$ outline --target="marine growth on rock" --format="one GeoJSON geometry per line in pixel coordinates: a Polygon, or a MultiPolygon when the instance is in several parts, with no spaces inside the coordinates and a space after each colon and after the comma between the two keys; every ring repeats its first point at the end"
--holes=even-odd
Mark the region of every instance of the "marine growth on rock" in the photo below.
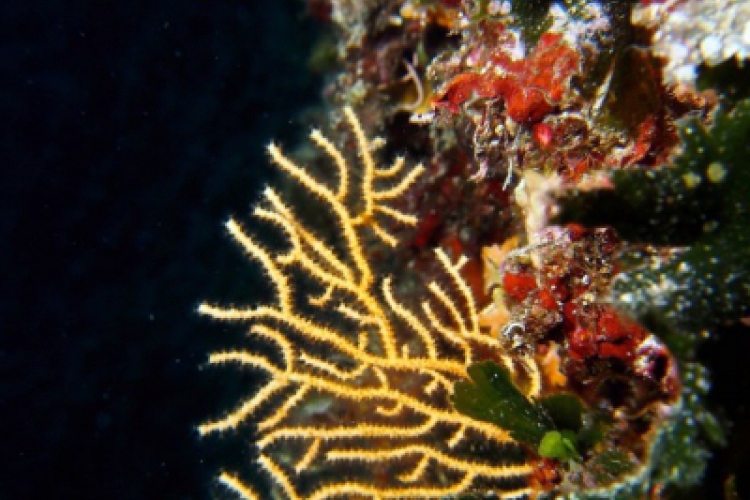
{"type": "Polygon", "coordinates": [[[227,434],[244,425],[254,432],[250,464],[228,464],[218,481],[241,499],[561,498],[578,499],[741,498],[744,478],[730,456],[743,446],[728,443],[729,418],[748,414],[712,397],[712,369],[703,347],[725,340],[727,328],[746,336],[750,305],[750,83],[742,69],[750,42],[750,24],[743,2],[731,2],[720,12],[704,1],[307,0],[309,11],[331,32],[313,54],[316,61],[327,55],[326,128],[310,135],[318,153],[302,156],[269,145],[270,159],[287,177],[265,191],[254,218],[279,232],[266,242],[233,218],[226,224],[231,236],[265,273],[273,293],[267,303],[242,306],[200,305],[201,315],[249,327],[248,343],[210,355],[212,364],[236,364],[264,375],[246,400],[198,427],[202,435],[227,434]]]}

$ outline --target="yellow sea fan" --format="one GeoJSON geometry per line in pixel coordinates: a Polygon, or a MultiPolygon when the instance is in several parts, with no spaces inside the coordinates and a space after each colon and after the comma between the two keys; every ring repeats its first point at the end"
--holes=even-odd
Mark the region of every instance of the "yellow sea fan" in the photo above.
{"type": "MultiPolygon", "coordinates": [[[[273,163],[299,184],[336,228],[337,237],[325,236],[274,189],[266,188],[263,201],[253,212],[257,218],[279,229],[288,243],[286,250],[272,252],[231,219],[226,225],[231,235],[264,269],[275,290],[275,303],[245,308],[227,308],[203,303],[198,311],[215,319],[249,323],[253,350],[233,350],[211,354],[212,364],[234,363],[266,373],[268,382],[227,416],[198,427],[201,434],[230,430],[251,419],[258,431],[259,467],[267,473],[278,496],[293,499],[363,498],[378,499],[434,498],[455,497],[468,492],[495,492],[499,498],[520,498],[530,493],[526,479],[533,469],[505,430],[460,414],[449,403],[455,381],[466,378],[466,367],[489,356],[525,378],[528,396],[539,394],[539,373],[532,358],[512,359],[503,353],[498,340],[480,329],[477,305],[459,270],[466,262],[463,257],[454,263],[441,249],[434,252],[445,278],[425,285],[421,301],[399,299],[390,276],[376,277],[365,246],[374,237],[394,248],[400,241],[386,228],[394,222],[414,226],[418,219],[393,207],[422,173],[421,165],[408,169],[403,158],[397,158],[390,167],[378,167],[372,154],[378,144],[367,139],[353,110],[344,108],[344,116],[355,137],[360,161],[350,162],[332,142],[314,130],[310,139],[329,156],[338,176],[335,183],[324,182],[288,158],[274,144],[268,148],[273,163]]],[[[223,472],[219,481],[245,499],[259,499],[254,486],[243,484],[237,476],[223,472]]]]}

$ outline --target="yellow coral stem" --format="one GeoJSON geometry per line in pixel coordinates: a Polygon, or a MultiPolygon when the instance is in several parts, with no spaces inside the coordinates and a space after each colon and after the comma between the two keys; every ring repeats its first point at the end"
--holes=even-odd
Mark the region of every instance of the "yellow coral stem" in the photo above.
{"type": "Polygon", "coordinates": [[[260,497],[237,478],[225,472],[219,476],[218,481],[226,487],[236,493],[244,500],[260,500],[260,497]]]}
{"type": "MultiPolygon", "coordinates": [[[[493,357],[528,376],[527,397],[539,394],[541,377],[534,358],[511,358],[497,339],[480,330],[480,316],[474,295],[459,271],[468,259],[461,257],[454,263],[444,251],[436,249],[437,271],[433,282],[425,287],[397,288],[393,278],[374,276],[374,259],[390,259],[386,246],[396,250],[402,239],[391,225],[417,226],[418,218],[401,210],[403,199],[425,169],[419,165],[408,170],[404,158],[398,156],[389,167],[377,166],[374,154],[383,141],[369,139],[352,108],[343,109],[344,120],[354,135],[360,161],[351,162],[335,143],[315,129],[309,137],[333,164],[334,179],[321,179],[286,156],[272,143],[268,149],[272,162],[308,194],[309,206],[321,208],[321,217],[300,217],[299,206],[282,191],[266,188],[262,205],[255,209],[255,219],[280,232],[280,248],[267,249],[232,219],[227,224],[228,232],[251,257],[260,263],[275,290],[275,302],[248,307],[199,305],[198,312],[217,320],[250,323],[252,347],[211,354],[210,364],[232,363],[262,372],[267,381],[226,416],[198,427],[201,434],[233,429],[244,423],[257,424],[258,466],[270,476],[272,497],[290,500],[367,499],[384,500],[453,498],[473,493],[490,485],[496,498],[520,498],[530,493],[523,480],[533,472],[529,463],[513,463],[482,455],[482,450],[503,450],[517,445],[507,431],[459,413],[449,402],[455,383],[467,379],[467,368],[490,351],[493,357]],[[338,474],[343,462],[366,464],[338,474]],[[328,226],[311,222],[324,219],[328,226]]],[[[258,494],[232,474],[222,473],[218,480],[244,500],[259,500],[258,494]]]]}
{"type": "Polygon", "coordinates": [[[429,458],[448,469],[467,473],[472,472],[487,478],[510,478],[530,474],[534,467],[528,464],[512,465],[491,465],[464,458],[456,458],[451,455],[440,452],[429,446],[411,444],[387,450],[349,449],[338,449],[330,450],[326,455],[326,459],[334,461],[339,460],[367,462],[372,462],[376,463],[385,460],[397,460],[409,455],[417,455],[429,458]]]}

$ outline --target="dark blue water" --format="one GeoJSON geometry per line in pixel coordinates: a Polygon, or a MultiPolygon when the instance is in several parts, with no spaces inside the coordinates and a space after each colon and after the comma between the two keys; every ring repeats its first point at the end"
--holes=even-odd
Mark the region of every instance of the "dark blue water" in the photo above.
{"type": "Polygon", "coordinates": [[[0,307],[0,499],[201,499],[209,497],[212,476],[222,463],[240,464],[246,459],[246,443],[197,438],[193,427],[249,391],[253,379],[201,367],[210,349],[236,342],[241,333],[195,316],[194,308],[201,299],[252,300],[257,296],[256,275],[221,229],[228,214],[244,215],[270,173],[262,146],[272,137],[294,143],[293,133],[306,131],[297,119],[299,110],[316,102],[321,85],[305,66],[317,27],[304,13],[304,2],[288,0],[165,1],[41,1],[3,3],[0,33],[0,253],[2,268],[0,307]]]}

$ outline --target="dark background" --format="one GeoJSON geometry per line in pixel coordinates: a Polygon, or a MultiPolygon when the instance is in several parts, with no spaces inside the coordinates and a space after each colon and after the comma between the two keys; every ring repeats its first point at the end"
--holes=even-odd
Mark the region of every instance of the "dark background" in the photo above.
{"type": "Polygon", "coordinates": [[[310,19],[301,0],[142,1],[4,1],[0,21],[0,256],[3,270],[0,287],[0,499],[208,499],[221,464],[246,461],[251,446],[240,437],[198,439],[194,426],[219,414],[252,388],[239,375],[204,366],[209,351],[232,344],[242,332],[195,315],[200,300],[251,302],[258,292],[254,271],[224,233],[222,223],[231,214],[245,215],[270,173],[263,147],[272,137],[291,145],[306,128],[296,120],[301,110],[317,102],[321,84],[306,66],[318,26],[310,19]]]}

